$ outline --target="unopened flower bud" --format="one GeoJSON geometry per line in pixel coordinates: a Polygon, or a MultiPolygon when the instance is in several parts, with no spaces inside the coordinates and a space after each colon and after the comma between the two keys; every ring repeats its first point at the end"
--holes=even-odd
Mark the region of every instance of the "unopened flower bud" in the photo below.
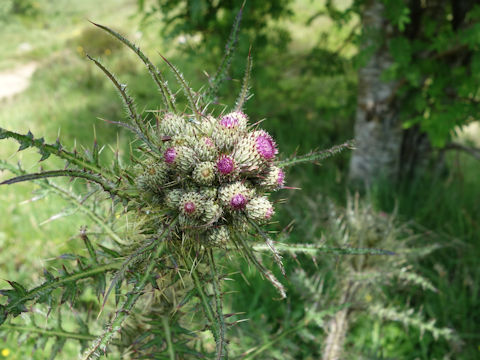
{"type": "Polygon", "coordinates": [[[202,118],[202,120],[199,125],[198,127],[200,132],[204,135],[210,137],[216,126],[217,122],[216,118],[210,115],[207,116],[202,118]]]}
{"type": "Polygon", "coordinates": [[[245,131],[247,127],[248,118],[247,117],[243,112],[239,111],[235,111],[221,117],[219,123],[221,127],[229,129],[237,129],[240,131],[245,131]]]}
{"type": "Polygon", "coordinates": [[[285,174],[283,170],[276,166],[272,166],[267,169],[267,172],[263,176],[259,182],[259,185],[263,187],[267,190],[276,190],[282,188],[284,185],[285,178],[285,174]]]}
{"type": "Polygon", "coordinates": [[[220,226],[212,229],[207,233],[206,243],[205,245],[209,247],[222,247],[226,245],[230,239],[230,235],[227,227],[225,226],[220,226]]]}
{"type": "Polygon", "coordinates": [[[165,150],[164,154],[164,158],[166,163],[177,168],[183,172],[187,172],[192,169],[195,164],[197,160],[194,151],[190,147],[184,146],[173,146],[175,147],[170,147],[165,150]]]}
{"type": "Polygon", "coordinates": [[[154,160],[154,161],[148,163],[142,174],[137,178],[137,185],[140,190],[147,191],[151,191],[158,192],[163,185],[166,181],[168,177],[168,168],[165,163],[154,160]]]}
{"type": "Polygon", "coordinates": [[[214,161],[218,155],[218,151],[213,140],[209,137],[205,136],[197,139],[193,145],[193,148],[198,158],[203,161],[214,161]]]}
{"type": "Polygon", "coordinates": [[[246,131],[247,125],[247,117],[243,113],[239,112],[233,112],[226,115],[222,116],[212,134],[216,144],[220,149],[224,150],[228,150],[232,149],[235,144],[239,141],[246,131]]]}
{"type": "Polygon", "coordinates": [[[200,194],[196,192],[187,192],[180,199],[178,208],[182,215],[191,218],[198,218],[203,212],[205,203],[200,194]]]}
{"type": "Polygon", "coordinates": [[[215,178],[215,164],[212,162],[201,162],[196,165],[193,171],[192,176],[195,182],[202,185],[208,185],[212,184],[215,178]]]}
{"type": "Polygon", "coordinates": [[[218,191],[216,187],[204,187],[199,190],[199,194],[201,195],[203,199],[207,200],[212,199],[216,199],[218,191]]]}
{"type": "Polygon", "coordinates": [[[232,211],[244,210],[253,192],[240,182],[236,182],[223,186],[219,191],[219,198],[221,203],[223,207],[228,209],[232,211]]]}
{"type": "Polygon", "coordinates": [[[271,219],[274,214],[274,210],[272,205],[270,201],[264,196],[255,197],[250,200],[246,207],[246,211],[247,215],[251,220],[262,223],[267,221],[271,219]]]}
{"type": "Polygon", "coordinates": [[[172,209],[177,209],[180,203],[180,201],[184,193],[184,191],[180,189],[172,189],[165,193],[165,202],[166,206],[172,209]]]}
{"type": "Polygon", "coordinates": [[[166,113],[159,121],[158,129],[159,129],[160,136],[173,136],[181,134],[185,132],[186,123],[183,117],[170,113],[166,113]]]}
{"type": "Polygon", "coordinates": [[[222,209],[215,201],[211,200],[207,200],[205,203],[205,208],[204,213],[202,217],[202,221],[206,224],[212,224],[219,220],[219,219],[222,215],[223,211],[222,209]]]}

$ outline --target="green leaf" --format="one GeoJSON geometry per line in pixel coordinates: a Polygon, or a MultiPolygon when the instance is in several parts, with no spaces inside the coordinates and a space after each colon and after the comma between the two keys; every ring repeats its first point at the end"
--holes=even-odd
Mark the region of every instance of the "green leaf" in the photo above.
{"type": "Polygon", "coordinates": [[[410,62],[412,57],[410,41],[404,37],[398,37],[390,39],[389,46],[390,52],[392,56],[397,63],[402,66],[407,66],[410,62]]]}
{"type": "MultiPolygon", "coordinates": [[[[3,321],[9,315],[15,317],[26,311],[25,305],[29,301],[40,300],[45,301],[56,288],[67,288],[71,285],[81,280],[94,277],[99,274],[111,271],[116,270],[121,262],[111,262],[111,263],[94,266],[71,273],[70,274],[65,271],[61,271],[62,275],[53,279],[49,275],[46,282],[28,291],[21,285],[14,282],[9,282],[13,289],[0,290],[0,295],[7,296],[7,304],[3,306],[2,310],[3,316],[3,321]]],[[[67,289],[67,294],[62,296],[65,301],[71,299],[73,289],[67,289]]]]}

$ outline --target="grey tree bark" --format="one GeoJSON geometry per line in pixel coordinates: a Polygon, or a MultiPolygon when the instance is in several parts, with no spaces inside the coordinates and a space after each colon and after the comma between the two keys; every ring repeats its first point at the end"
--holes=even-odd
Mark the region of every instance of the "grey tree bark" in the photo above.
{"type": "Polygon", "coordinates": [[[399,82],[385,82],[381,77],[383,72],[391,66],[393,61],[389,52],[386,41],[392,30],[389,24],[384,17],[384,4],[378,0],[369,0],[365,2],[362,21],[365,37],[362,51],[373,52],[365,66],[358,70],[358,90],[357,107],[355,123],[355,132],[356,148],[351,159],[349,176],[352,182],[370,185],[380,178],[393,179],[397,178],[400,164],[400,156],[402,145],[402,131],[400,122],[398,118],[394,97],[399,82]]]}

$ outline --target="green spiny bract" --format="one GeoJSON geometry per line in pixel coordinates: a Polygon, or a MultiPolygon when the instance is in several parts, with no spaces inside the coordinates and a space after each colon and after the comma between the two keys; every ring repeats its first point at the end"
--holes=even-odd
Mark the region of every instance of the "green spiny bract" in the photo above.
{"type": "Polygon", "coordinates": [[[180,221],[175,230],[175,238],[182,239],[184,233],[195,233],[195,239],[205,246],[225,246],[229,241],[229,233],[247,230],[238,219],[244,217],[250,220],[261,223],[268,222],[274,213],[273,205],[267,200],[268,192],[283,187],[284,171],[274,165],[274,160],[278,152],[276,144],[268,133],[251,127],[247,117],[242,111],[233,111],[217,118],[210,115],[202,115],[200,123],[186,115],[167,113],[158,116],[158,127],[151,137],[155,136],[161,154],[149,154],[140,166],[141,170],[137,172],[137,187],[142,196],[142,201],[138,204],[140,208],[149,207],[169,210],[173,216],[178,215],[180,221]],[[212,234],[211,227],[222,229],[212,234]]]}

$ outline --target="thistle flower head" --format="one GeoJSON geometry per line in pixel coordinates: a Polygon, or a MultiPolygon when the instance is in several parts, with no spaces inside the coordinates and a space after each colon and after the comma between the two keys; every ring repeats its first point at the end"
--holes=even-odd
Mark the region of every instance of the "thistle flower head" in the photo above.
{"type": "Polygon", "coordinates": [[[231,211],[242,210],[244,209],[252,193],[252,190],[248,188],[241,182],[237,182],[226,185],[219,190],[219,198],[221,202],[224,207],[231,211]]]}
{"type": "Polygon", "coordinates": [[[224,176],[229,175],[230,175],[234,172],[235,168],[235,162],[233,158],[231,156],[227,155],[221,155],[217,161],[216,165],[218,170],[219,174],[224,176]]]}
{"type": "Polygon", "coordinates": [[[177,230],[179,238],[191,241],[202,241],[209,246],[219,246],[226,243],[234,232],[247,233],[251,225],[248,219],[260,223],[266,223],[274,215],[274,210],[265,193],[283,187],[284,175],[283,171],[274,165],[273,161],[278,151],[275,142],[269,134],[262,130],[248,130],[248,117],[242,111],[233,111],[218,118],[208,115],[190,119],[186,117],[167,113],[159,120],[159,129],[161,136],[167,136],[159,141],[162,157],[150,162],[143,169],[137,180],[139,190],[153,195],[141,197],[150,206],[156,208],[163,207],[174,214],[178,215],[179,223],[177,230]]]}
{"type": "Polygon", "coordinates": [[[181,214],[187,217],[193,218],[198,217],[203,213],[204,206],[205,204],[200,194],[196,192],[186,192],[181,198],[179,202],[179,210],[181,214]]]}
{"type": "Polygon", "coordinates": [[[241,131],[243,131],[246,129],[248,120],[246,115],[243,112],[239,111],[235,111],[233,112],[222,116],[219,122],[221,126],[221,127],[229,129],[237,129],[241,131]]]}
{"type": "Polygon", "coordinates": [[[277,190],[283,188],[285,179],[285,175],[284,171],[280,168],[276,166],[272,165],[267,170],[262,176],[260,182],[259,180],[259,185],[263,187],[266,191],[270,191],[277,190]]]}
{"type": "Polygon", "coordinates": [[[225,226],[222,226],[214,228],[208,232],[206,240],[206,245],[209,247],[221,247],[226,245],[230,239],[230,234],[228,228],[225,226]]]}
{"type": "Polygon", "coordinates": [[[258,130],[253,133],[255,140],[256,150],[260,156],[264,159],[269,160],[273,159],[278,152],[277,147],[272,137],[266,132],[262,130],[258,130]]]}
{"type": "Polygon", "coordinates": [[[273,206],[269,200],[264,196],[259,196],[261,197],[256,197],[250,200],[246,207],[246,211],[247,215],[251,220],[256,221],[262,223],[267,221],[271,219],[274,214],[274,210],[273,206]]]}
{"type": "Polygon", "coordinates": [[[166,163],[169,164],[173,164],[177,156],[177,153],[174,147],[169,147],[164,153],[164,158],[166,163]]]}
{"type": "Polygon", "coordinates": [[[215,164],[212,162],[201,162],[196,165],[193,171],[192,176],[193,180],[197,183],[203,185],[208,185],[212,184],[215,178],[215,164]]]}

